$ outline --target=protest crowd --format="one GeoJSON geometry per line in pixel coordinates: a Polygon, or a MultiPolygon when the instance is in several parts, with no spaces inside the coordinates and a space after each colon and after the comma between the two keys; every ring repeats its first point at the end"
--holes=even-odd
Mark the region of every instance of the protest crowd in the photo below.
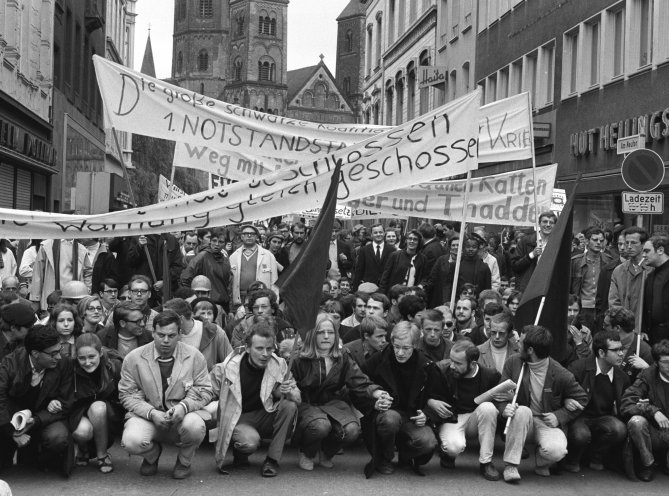
{"type": "Polygon", "coordinates": [[[0,477],[10,482],[14,464],[58,471],[68,478],[76,467],[91,466],[105,475],[115,469],[109,449],[114,442],[141,459],[140,475],[156,475],[165,443],[179,446],[171,474],[176,480],[188,477],[200,444],[215,443],[215,466],[223,475],[249,465],[249,456],[260,449],[268,451],[259,469],[263,478],[279,475],[283,449],[298,449],[299,470],[337,469],[337,455],[345,457],[352,444],[363,443],[372,459],[364,469],[365,476],[388,476],[402,466],[422,476],[422,467],[437,455],[445,472],[455,471],[468,440],[477,439],[480,475],[487,480],[519,483],[521,458],[533,458],[535,474],[611,470],[647,482],[669,471],[669,238],[634,226],[607,231],[592,227],[573,235],[570,265],[558,269],[569,274],[568,332],[562,341],[555,334],[563,330],[541,325],[516,325],[516,313],[558,220],[550,210],[540,215],[538,229],[486,233],[481,230],[460,234],[458,224],[423,223],[409,230],[396,220],[344,229],[341,221],[334,219],[325,273],[310,275],[323,284],[319,310],[314,327],[299,333],[282,296],[280,279],[309,243],[310,231],[304,222],[255,224],[106,239],[2,240],[0,320],[0,477]],[[555,342],[566,344],[556,355],[555,342]]]}

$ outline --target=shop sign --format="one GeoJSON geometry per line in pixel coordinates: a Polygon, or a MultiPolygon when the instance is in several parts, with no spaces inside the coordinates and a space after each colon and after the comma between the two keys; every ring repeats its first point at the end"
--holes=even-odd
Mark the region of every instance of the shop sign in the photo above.
{"type": "Polygon", "coordinates": [[[533,135],[535,139],[540,139],[538,138],[545,139],[550,138],[551,134],[551,123],[545,123],[533,122],[533,135]]]}
{"type": "Polygon", "coordinates": [[[444,66],[422,66],[420,69],[419,89],[446,82],[448,75],[448,68],[444,66]]]}
{"type": "Polygon", "coordinates": [[[650,193],[628,192],[622,192],[622,211],[626,214],[663,214],[663,205],[664,193],[650,193]]]}
{"type": "Polygon", "coordinates": [[[559,216],[562,211],[567,200],[566,191],[565,189],[553,188],[551,205],[550,209],[557,215],[559,216]]]}
{"type": "Polygon", "coordinates": [[[638,135],[629,136],[625,138],[619,138],[617,142],[617,154],[622,155],[630,153],[635,150],[645,149],[645,137],[638,135]]]}
{"type": "Polygon", "coordinates": [[[0,120],[0,145],[11,149],[17,152],[42,163],[52,166],[55,164],[56,153],[51,145],[8,121],[0,120]]]}

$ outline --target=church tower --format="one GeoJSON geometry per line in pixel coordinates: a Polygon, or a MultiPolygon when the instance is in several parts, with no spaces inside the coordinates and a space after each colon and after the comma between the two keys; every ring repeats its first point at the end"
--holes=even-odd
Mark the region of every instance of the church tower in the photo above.
{"type": "Polygon", "coordinates": [[[181,87],[218,99],[223,99],[223,91],[228,80],[230,27],[230,19],[229,0],[175,0],[172,72],[172,81],[181,87]]]}
{"type": "Polygon", "coordinates": [[[287,101],[287,16],[288,0],[229,0],[229,16],[230,20],[228,62],[228,79],[222,99],[245,107],[279,115],[285,115],[287,101]]]}

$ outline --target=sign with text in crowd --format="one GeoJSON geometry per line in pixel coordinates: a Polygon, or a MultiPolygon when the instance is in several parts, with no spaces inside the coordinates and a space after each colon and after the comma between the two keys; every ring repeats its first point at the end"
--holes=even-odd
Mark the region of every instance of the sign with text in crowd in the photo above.
{"type": "MultiPolygon", "coordinates": [[[[149,206],[89,216],[57,214],[7,209],[0,209],[0,228],[6,237],[21,238],[77,238],[121,236],[178,231],[250,222],[321,206],[336,164],[341,164],[337,200],[342,203],[445,177],[462,174],[477,167],[478,128],[480,92],[477,90],[403,124],[360,142],[316,158],[309,153],[299,164],[281,169],[268,175],[149,206]]],[[[151,135],[160,125],[162,116],[147,112],[142,119],[134,119],[138,134],[151,135]]],[[[257,124],[249,116],[247,130],[257,124]]],[[[265,124],[269,136],[273,131],[272,126],[265,124]]],[[[284,124],[277,124],[283,133],[284,124]]]]}
{"type": "Polygon", "coordinates": [[[170,188],[170,182],[168,178],[160,174],[158,181],[158,188],[157,201],[162,202],[167,201],[173,198],[179,198],[187,195],[181,188],[172,183],[170,188]]]}
{"type": "MultiPolygon", "coordinates": [[[[531,121],[527,93],[518,95],[480,107],[480,114],[478,159],[479,163],[488,162],[498,162],[531,159],[532,147],[530,136],[531,121]]],[[[300,162],[293,159],[277,158],[241,153],[231,148],[224,149],[213,144],[208,146],[176,142],[173,165],[181,167],[194,168],[228,178],[243,181],[262,176],[291,165],[296,165],[300,162]]],[[[368,126],[350,125],[352,135],[350,139],[365,139],[369,135],[361,129],[368,126]]],[[[376,130],[389,130],[394,128],[388,127],[371,126],[376,130]]]]}
{"type": "MultiPolygon", "coordinates": [[[[534,200],[534,194],[536,190],[537,208],[539,213],[550,210],[553,196],[553,190],[557,169],[557,164],[536,168],[536,186],[533,179],[532,168],[478,178],[473,178],[470,183],[467,222],[503,225],[534,226],[537,222],[534,200]]],[[[349,202],[353,218],[363,218],[357,215],[359,210],[374,212],[380,216],[405,216],[461,221],[466,180],[435,181],[364,198],[349,202]]]]}

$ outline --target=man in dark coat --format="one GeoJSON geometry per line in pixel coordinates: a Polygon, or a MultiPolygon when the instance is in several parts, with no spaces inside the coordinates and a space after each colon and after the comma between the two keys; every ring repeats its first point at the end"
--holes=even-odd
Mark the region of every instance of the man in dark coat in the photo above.
{"type": "Polygon", "coordinates": [[[371,227],[372,243],[360,247],[356,261],[353,283],[353,288],[355,291],[362,282],[368,282],[379,285],[382,276],[391,254],[397,249],[393,246],[389,245],[384,242],[385,234],[384,228],[382,224],[376,224],[371,227]]]}
{"type": "Polygon", "coordinates": [[[542,213],[539,217],[539,225],[540,229],[537,238],[537,233],[526,235],[519,240],[511,258],[511,266],[517,278],[516,287],[519,291],[524,292],[535,269],[539,258],[548,242],[554,226],[557,221],[557,215],[551,211],[547,211],[542,213]]]}
{"type": "Polygon", "coordinates": [[[477,295],[484,290],[491,288],[491,272],[489,266],[483,261],[479,255],[479,240],[472,237],[465,237],[464,243],[464,247],[461,259],[460,270],[458,277],[458,282],[473,284],[476,288],[477,295]]]}
{"type": "Polygon", "coordinates": [[[427,376],[426,367],[429,363],[423,354],[415,349],[420,337],[420,331],[415,325],[408,322],[401,322],[394,327],[390,339],[391,345],[368,359],[362,369],[372,381],[390,394],[389,405],[385,405],[380,413],[364,419],[365,438],[367,442],[378,472],[388,475],[394,472],[392,461],[396,446],[399,453],[399,461],[410,465],[418,472],[420,466],[429,462],[437,444],[435,436],[427,424],[427,417],[423,411],[425,400],[423,392],[427,376]]]}
{"type": "Polygon", "coordinates": [[[422,237],[423,245],[421,251],[426,260],[425,272],[429,274],[437,259],[446,253],[446,251],[436,236],[435,227],[428,223],[424,223],[419,226],[418,230],[422,237]]]}
{"type": "Polygon", "coordinates": [[[72,372],[69,360],[61,360],[59,335],[53,327],[34,326],[25,338],[24,348],[19,348],[4,358],[0,365],[0,470],[12,465],[14,454],[19,449],[19,459],[43,467],[47,465],[58,466],[65,476],[69,476],[74,463],[73,445],[66,421],[69,411],[72,392],[72,372]]]}
{"type": "Polygon", "coordinates": [[[391,254],[381,279],[379,286],[379,291],[387,295],[394,284],[399,284],[409,286],[415,286],[423,283],[428,274],[425,270],[425,257],[418,251],[421,237],[417,230],[412,230],[407,234],[406,241],[406,248],[402,250],[397,250],[391,254]]]}
{"type": "Polygon", "coordinates": [[[652,236],[644,245],[643,252],[648,265],[654,268],[653,272],[648,275],[644,291],[644,303],[643,328],[649,338],[651,345],[665,339],[669,339],[669,236],[663,235],[652,236]]]}

